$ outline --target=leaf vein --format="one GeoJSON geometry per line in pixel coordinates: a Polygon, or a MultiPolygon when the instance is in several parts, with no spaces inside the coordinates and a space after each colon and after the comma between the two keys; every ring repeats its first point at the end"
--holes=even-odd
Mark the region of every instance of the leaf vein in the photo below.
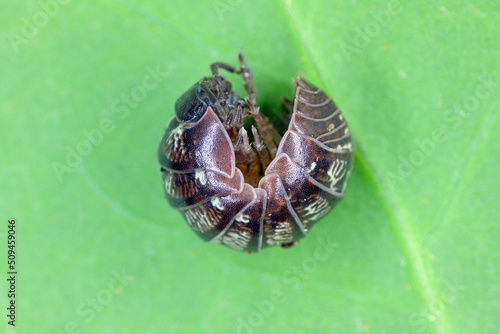
{"type": "MultiPolygon", "coordinates": [[[[396,239],[404,254],[409,260],[412,280],[417,283],[416,290],[422,302],[424,307],[431,305],[432,302],[439,300],[436,290],[432,286],[430,282],[430,275],[426,271],[422,257],[420,254],[419,247],[412,235],[410,227],[405,221],[401,212],[396,203],[395,196],[390,192],[381,175],[363,152],[360,143],[356,141],[355,161],[373,183],[376,191],[379,194],[380,200],[390,220],[396,239]]],[[[298,43],[297,47],[309,63],[309,69],[312,75],[324,86],[325,81],[322,76],[318,65],[313,56],[312,48],[307,42],[306,36],[294,14],[289,0],[276,0],[279,6],[283,9],[284,15],[292,35],[297,36],[298,43]]],[[[432,322],[434,324],[436,333],[445,333],[450,332],[443,315],[432,322]]]]}

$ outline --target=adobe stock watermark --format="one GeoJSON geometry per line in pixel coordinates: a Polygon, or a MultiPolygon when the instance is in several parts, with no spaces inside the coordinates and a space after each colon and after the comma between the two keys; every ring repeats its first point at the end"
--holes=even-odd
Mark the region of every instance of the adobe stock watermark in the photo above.
{"type": "Polygon", "coordinates": [[[225,15],[233,11],[240,5],[245,1],[242,0],[217,0],[213,2],[213,6],[215,11],[216,12],[218,17],[221,21],[225,21],[225,15]]]}
{"type": "Polygon", "coordinates": [[[17,54],[21,45],[26,45],[37,36],[41,29],[42,29],[48,24],[50,20],[58,14],[62,5],[65,5],[71,2],[71,0],[40,0],[38,3],[39,10],[30,16],[23,16],[21,20],[23,25],[19,32],[8,32],[7,37],[15,53],[17,54]]]}
{"type": "MultiPolygon", "coordinates": [[[[464,291],[466,287],[460,283],[460,279],[456,278],[452,283],[448,280],[440,281],[438,283],[441,287],[441,298],[437,298],[433,300],[427,305],[423,307],[417,312],[413,312],[409,317],[409,323],[414,329],[409,332],[413,333],[427,333],[430,331],[430,327],[432,323],[439,320],[447,306],[448,306],[456,302],[459,297],[460,292],[464,291]]],[[[400,334],[407,334],[405,331],[400,334]]]]}
{"type": "Polygon", "coordinates": [[[113,270],[112,273],[112,278],[110,278],[104,288],[98,291],[98,292],[76,306],[75,312],[78,317],[76,320],[69,321],[61,332],[58,333],[62,334],[72,334],[81,332],[83,326],[93,321],[96,317],[98,313],[102,312],[105,308],[111,304],[117,294],[121,294],[128,285],[134,281],[134,276],[127,274],[123,267],[121,271],[113,270]]]}
{"type": "Polygon", "coordinates": [[[391,0],[385,9],[376,10],[371,13],[372,20],[365,23],[363,27],[354,27],[353,30],[354,35],[350,43],[343,41],[340,44],[340,49],[345,59],[349,62],[353,59],[353,55],[361,54],[361,50],[368,46],[374,38],[378,36],[382,30],[390,25],[398,14],[403,10],[403,8],[399,0],[391,0]]]}
{"type": "Polygon", "coordinates": [[[318,268],[320,264],[326,261],[340,245],[334,241],[332,235],[327,238],[322,238],[318,239],[318,244],[311,255],[303,259],[302,261],[283,273],[281,277],[283,284],[283,288],[277,288],[272,290],[268,295],[268,297],[260,301],[254,301],[255,310],[245,316],[237,318],[236,332],[239,334],[251,334],[257,332],[255,329],[262,326],[267,318],[271,317],[276,310],[278,305],[283,304],[286,300],[286,296],[285,292],[294,291],[298,289],[303,281],[307,280],[318,268]]]}
{"type": "Polygon", "coordinates": [[[71,172],[82,163],[83,159],[89,155],[95,147],[99,146],[103,141],[105,136],[108,135],[116,129],[116,124],[129,116],[131,110],[137,108],[140,103],[147,97],[149,93],[158,87],[170,74],[173,66],[171,65],[165,70],[161,69],[159,65],[154,68],[149,65],[146,69],[146,73],[139,84],[135,86],[126,94],[122,94],[120,98],[116,98],[107,109],[112,116],[100,118],[97,126],[91,129],[82,129],[82,138],[75,146],[65,145],[66,156],[64,162],[53,161],[51,165],[57,178],[61,183],[64,175],[71,172]]]}
{"type": "Polygon", "coordinates": [[[492,73],[488,76],[483,75],[479,77],[479,83],[475,88],[473,93],[464,97],[460,103],[455,103],[453,107],[445,111],[443,117],[443,121],[439,127],[432,130],[429,137],[414,141],[416,148],[408,154],[404,156],[399,156],[399,163],[396,169],[396,174],[392,172],[388,172],[389,180],[394,183],[403,182],[404,178],[407,178],[412,175],[416,168],[424,164],[427,158],[433,154],[438,145],[446,141],[448,131],[457,129],[461,127],[465,120],[471,117],[479,107],[481,103],[494,94],[498,92],[498,85],[492,73]]]}

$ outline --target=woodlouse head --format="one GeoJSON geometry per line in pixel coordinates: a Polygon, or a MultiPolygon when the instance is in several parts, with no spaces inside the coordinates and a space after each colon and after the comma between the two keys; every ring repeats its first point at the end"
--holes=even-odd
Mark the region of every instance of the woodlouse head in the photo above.
{"type": "Polygon", "coordinates": [[[175,104],[175,113],[178,119],[184,122],[193,123],[199,120],[203,115],[207,108],[209,103],[208,99],[203,99],[201,95],[201,90],[198,83],[197,83],[191,87],[191,88],[178,98],[175,104]]]}
{"type": "Polygon", "coordinates": [[[179,120],[188,123],[193,123],[199,120],[210,106],[222,121],[226,119],[231,110],[243,105],[244,101],[233,91],[231,83],[222,76],[219,75],[215,77],[205,77],[201,80],[193,85],[183,94],[179,97],[175,104],[175,114],[179,120]]]}

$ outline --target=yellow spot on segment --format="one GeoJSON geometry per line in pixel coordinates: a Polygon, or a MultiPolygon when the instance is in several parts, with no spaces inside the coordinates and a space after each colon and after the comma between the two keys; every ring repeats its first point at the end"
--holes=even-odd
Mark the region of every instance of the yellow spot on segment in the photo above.
{"type": "Polygon", "coordinates": [[[429,259],[432,260],[436,257],[435,256],[433,253],[430,253],[428,256],[429,259]]]}
{"type": "Polygon", "coordinates": [[[425,198],[424,200],[423,198],[423,203],[426,205],[430,204],[430,203],[429,199],[425,198]]]}
{"type": "Polygon", "coordinates": [[[248,223],[250,220],[249,221],[249,216],[247,215],[241,214],[243,213],[238,213],[235,217],[235,221],[236,221],[244,223],[248,223]]]}
{"type": "Polygon", "coordinates": [[[225,208],[221,202],[219,198],[215,198],[211,200],[211,202],[213,206],[214,207],[221,211],[225,209],[225,208]]]}
{"type": "Polygon", "coordinates": [[[308,169],[305,171],[309,174],[315,169],[317,164],[315,163],[317,162],[312,162],[312,163],[309,169],[308,169]]]}
{"type": "Polygon", "coordinates": [[[388,49],[388,45],[387,44],[383,44],[382,47],[383,50],[387,50],[388,49]]]}
{"type": "Polygon", "coordinates": [[[408,291],[410,291],[412,288],[410,284],[406,284],[405,289],[408,291]]]}
{"type": "Polygon", "coordinates": [[[201,185],[206,185],[207,181],[205,177],[205,173],[201,170],[199,170],[195,172],[195,178],[199,181],[201,185]]]}

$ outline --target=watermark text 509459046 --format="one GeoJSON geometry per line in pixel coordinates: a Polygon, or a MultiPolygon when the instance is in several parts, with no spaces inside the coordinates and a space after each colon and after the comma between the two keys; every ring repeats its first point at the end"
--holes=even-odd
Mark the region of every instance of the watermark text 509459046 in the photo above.
{"type": "Polygon", "coordinates": [[[8,283],[7,286],[7,299],[8,303],[7,308],[7,314],[8,324],[12,326],[16,326],[16,285],[17,281],[16,252],[16,223],[15,219],[9,219],[7,226],[7,266],[6,279],[8,283]]]}

